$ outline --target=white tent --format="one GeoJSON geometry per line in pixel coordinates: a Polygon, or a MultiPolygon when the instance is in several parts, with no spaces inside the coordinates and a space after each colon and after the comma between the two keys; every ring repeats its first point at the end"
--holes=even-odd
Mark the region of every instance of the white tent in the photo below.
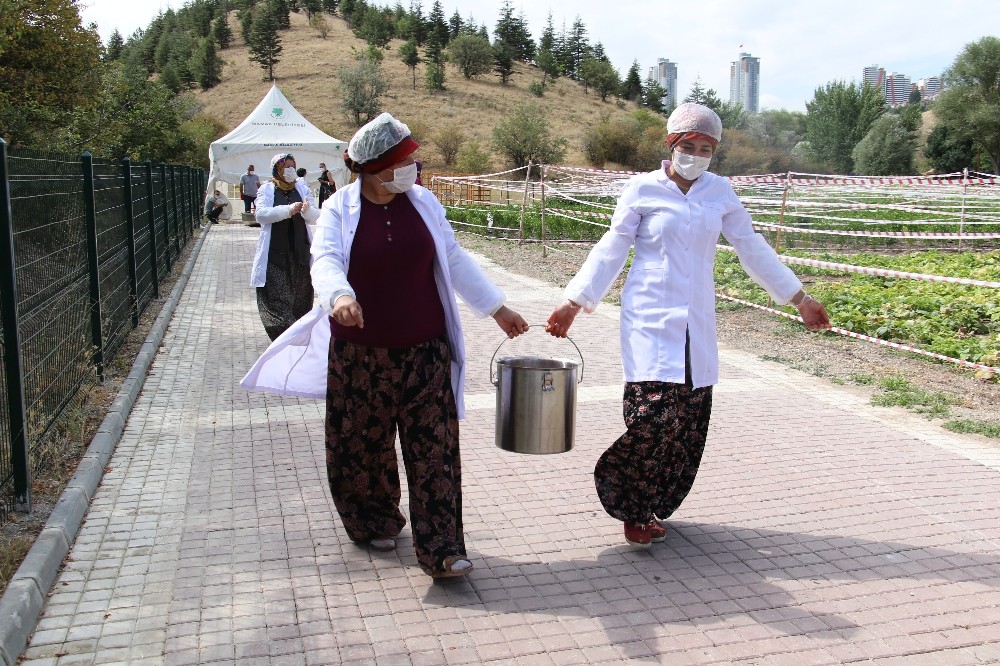
{"type": "Polygon", "coordinates": [[[350,173],[344,164],[343,153],[348,144],[324,133],[303,117],[290,103],[274,84],[252,113],[238,126],[228,134],[212,143],[210,147],[210,169],[207,195],[212,193],[217,181],[238,185],[249,164],[253,164],[262,182],[271,176],[270,160],[275,154],[283,152],[292,153],[298,166],[307,168],[306,182],[315,187],[320,173],[318,166],[321,161],[333,175],[338,188],[349,183],[350,173]]]}

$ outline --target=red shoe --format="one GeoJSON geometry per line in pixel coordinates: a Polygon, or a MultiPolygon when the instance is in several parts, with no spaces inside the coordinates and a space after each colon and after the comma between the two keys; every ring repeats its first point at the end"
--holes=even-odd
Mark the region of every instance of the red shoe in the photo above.
{"type": "Polygon", "coordinates": [[[625,522],[624,527],[625,539],[629,544],[643,548],[649,548],[653,542],[661,542],[665,540],[666,530],[655,521],[650,521],[649,523],[643,524],[625,522]]]}

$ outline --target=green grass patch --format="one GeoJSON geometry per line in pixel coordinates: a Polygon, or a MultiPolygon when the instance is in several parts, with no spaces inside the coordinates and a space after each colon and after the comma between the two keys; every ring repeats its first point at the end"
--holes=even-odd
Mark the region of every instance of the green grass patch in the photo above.
{"type": "Polygon", "coordinates": [[[34,535],[28,536],[14,536],[6,534],[0,534],[0,595],[4,592],[7,585],[20,565],[34,541],[34,535]]]}
{"type": "Polygon", "coordinates": [[[1000,424],[990,423],[972,419],[954,419],[945,422],[942,426],[946,429],[957,433],[970,434],[976,434],[992,438],[1000,439],[1000,424]]]}
{"type": "Polygon", "coordinates": [[[900,406],[929,417],[946,417],[950,411],[949,406],[957,403],[958,399],[941,392],[928,392],[914,385],[904,377],[899,375],[894,375],[878,380],[880,391],[871,398],[871,404],[878,406],[900,406]]]}

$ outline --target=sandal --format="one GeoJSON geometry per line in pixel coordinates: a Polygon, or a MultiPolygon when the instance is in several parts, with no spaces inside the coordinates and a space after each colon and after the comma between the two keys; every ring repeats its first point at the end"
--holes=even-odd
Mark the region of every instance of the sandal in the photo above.
{"type": "Polygon", "coordinates": [[[452,555],[443,558],[433,570],[426,572],[434,579],[464,576],[473,571],[473,565],[465,556],[459,555],[452,555]]]}

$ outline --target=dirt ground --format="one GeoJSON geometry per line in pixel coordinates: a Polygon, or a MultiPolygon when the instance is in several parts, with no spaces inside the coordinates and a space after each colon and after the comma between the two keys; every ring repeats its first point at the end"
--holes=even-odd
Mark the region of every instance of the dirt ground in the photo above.
{"type": "MultiPolygon", "coordinates": [[[[940,423],[953,419],[973,419],[1000,426],[1000,385],[995,377],[981,380],[971,371],[832,333],[812,333],[799,323],[749,308],[732,309],[720,301],[718,327],[720,344],[778,362],[826,379],[832,383],[858,385],[869,389],[873,395],[879,392],[878,379],[899,376],[926,392],[944,394],[950,403],[947,416],[932,419],[940,423]]],[[[484,255],[508,270],[546,281],[562,287],[573,277],[587,255],[590,245],[564,244],[548,247],[545,259],[538,244],[519,244],[509,241],[490,241],[476,235],[458,232],[460,243],[467,249],[484,255]]],[[[617,302],[623,280],[621,276],[607,297],[617,302]]],[[[984,439],[999,446],[1000,439],[984,439]]]]}

